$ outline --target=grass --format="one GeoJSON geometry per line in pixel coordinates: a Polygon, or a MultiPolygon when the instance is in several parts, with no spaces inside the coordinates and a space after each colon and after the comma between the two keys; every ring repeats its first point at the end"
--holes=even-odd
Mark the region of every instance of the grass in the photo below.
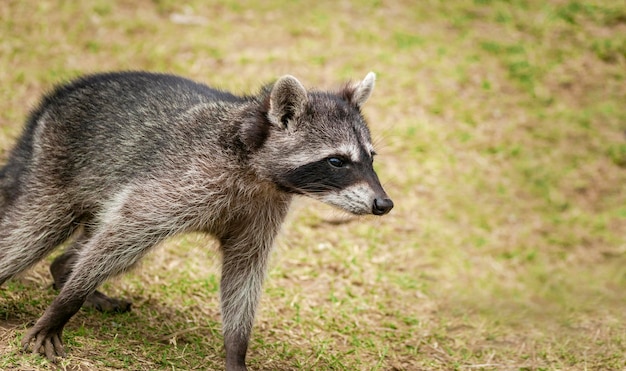
{"type": "MultiPolygon", "coordinates": [[[[298,200],[276,248],[247,358],[251,369],[471,370],[476,369],[538,370],[626,369],[626,243],[626,4],[608,0],[574,1],[499,0],[322,2],[283,1],[267,2],[136,1],[28,2],[10,0],[0,3],[0,145],[3,157],[14,142],[28,111],[51,85],[83,73],[107,70],[138,69],[173,72],[237,92],[253,92],[262,84],[289,72],[311,87],[337,87],[345,80],[362,78],[371,69],[379,74],[375,93],[364,109],[377,142],[377,171],[397,206],[385,218],[352,218],[312,201],[298,200]]],[[[133,312],[116,316],[83,310],[69,322],[64,335],[70,355],[59,365],[63,369],[218,369],[224,366],[218,303],[219,261],[213,241],[197,234],[173,239],[149,256],[140,268],[106,285],[105,291],[134,300],[133,312]]],[[[18,344],[26,328],[40,316],[55,295],[45,263],[0,288],[0,369],[43,370],[55,368],[42,358],[20,353],[18,344]]]]}

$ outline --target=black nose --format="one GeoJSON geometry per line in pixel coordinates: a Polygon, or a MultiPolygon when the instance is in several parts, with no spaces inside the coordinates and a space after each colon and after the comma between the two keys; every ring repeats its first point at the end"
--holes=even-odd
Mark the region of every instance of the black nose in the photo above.
{"type": "Polygon", "coordinates": [[[392,200],[388,198],[376,198],[374,201],[373,209],[372,210],[373,214],[378,215],[383,215],[387,213],[392,209],[394,205],[392,200]]]}

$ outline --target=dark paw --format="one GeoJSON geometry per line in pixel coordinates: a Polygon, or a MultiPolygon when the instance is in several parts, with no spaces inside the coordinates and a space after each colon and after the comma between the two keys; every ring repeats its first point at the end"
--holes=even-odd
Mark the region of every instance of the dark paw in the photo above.
{"type": "Polygon", "coordinates": [[[26,333],[21,343],[23,351],[27,351],[32,341],[34,340],[34,345],[32,349],[32,353],[38,353],[46,356],[48,360],[55,362],[58,357],[65,357],[66,355],[61,339],[62,335],[62,330],[53,330],[44,328],[38,323],[26,333]]]}
{"type": "Polygon", "coordinates": [[[91,296],[90,295],[82,306],[88,308],[93,308],[101,312],[110,313],[124,313],[130,311],[132,303],[128,301],[121,299],[112,298],[107,296],[99,291],[95,291],[91,296]]]}
{"type": "Polygon", "coordinates": [[[226,371],[247,371],[247,368],[245,364],[228,362],[227,360],[226,365],[226,371]]]}

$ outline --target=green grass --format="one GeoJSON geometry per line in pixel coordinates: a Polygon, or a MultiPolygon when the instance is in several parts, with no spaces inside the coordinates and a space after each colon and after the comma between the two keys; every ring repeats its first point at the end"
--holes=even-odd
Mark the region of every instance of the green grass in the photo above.
{"type": "MultiPolygon", "coordinates": [[[[480,369],[542,370],[622,369],[626,367],[626,188],[626,4],[612,0],[574,1],[499,0],[323,2],[284,1],[272,2],[135,1],[27,2],[10,0],[0,3],[0,153],[4,157],[14,142],[28,111],[53,84],[87,72],[133,69],[173,72],[236,92],[253,92],[262,84],[289,72],[309,87],[332,88],[363,77],[370,69],[378,73],[377,89],[364,109],[377,144],[377,172],[397,206],[384,218],[353,218],[309,200],[298,200],[276,248],[247,358],[251,369],[419,370],[480,369]]],[[[133,312],[115,317],[83,309],[67,326],[64,336],[70,356],[61,363],[63,369],[221,369],[224,355],[218,306],[219,258],[214,243],[209,238],[193,235],[172,239],[148,257],[140,268],[106,285],[105,291],[134,300],[133,312]]],[[[18,352],[22,333],[41,315],[54,296],[45,263],[0,288],[0,369],[54,369],[42,358],[18,352]]]]}

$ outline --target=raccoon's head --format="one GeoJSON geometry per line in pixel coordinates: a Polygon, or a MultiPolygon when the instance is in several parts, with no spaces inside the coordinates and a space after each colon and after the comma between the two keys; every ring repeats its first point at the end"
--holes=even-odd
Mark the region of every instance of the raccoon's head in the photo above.
{"type": "Polygon", "coordinates": [[[375,81],[375,74],[371,72],[361,82],[348,85],[339,92],[307,91],[297,79],[291,76],[283,76],[271,87],[265,98],[265,119],[268,126],[264,142],[258,153],[257,162],[277,186],[286,192],[305,195],[352,213],[383,215],[392,209],[393,203],[382,187],[373,166],[374,152],[369,131],[360,110],[372,92],[375,81]]]}

